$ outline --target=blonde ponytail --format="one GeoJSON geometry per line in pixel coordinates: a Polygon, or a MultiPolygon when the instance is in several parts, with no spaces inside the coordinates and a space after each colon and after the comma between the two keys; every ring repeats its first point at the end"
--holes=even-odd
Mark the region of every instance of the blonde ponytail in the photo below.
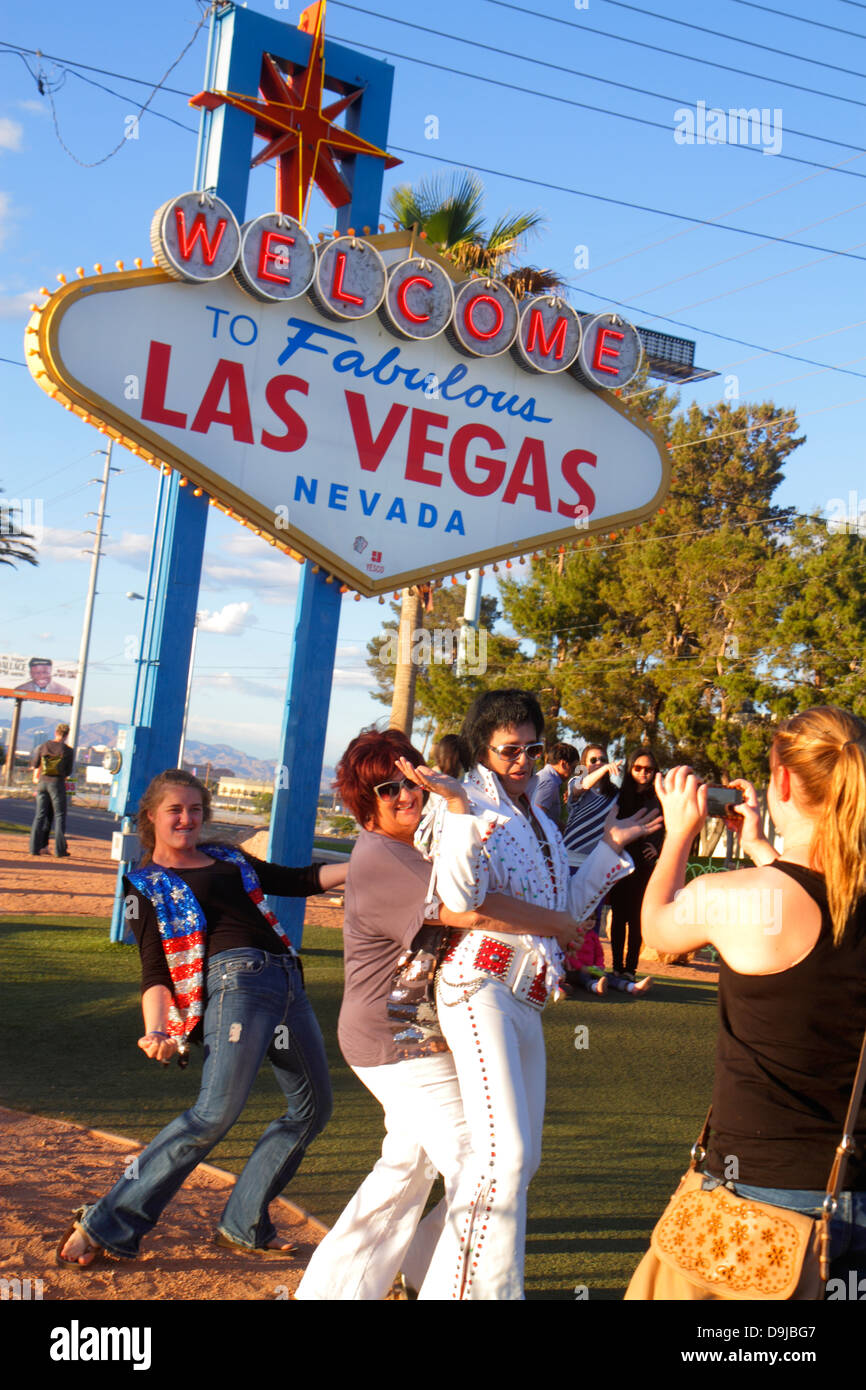
{"type": "Polygon", "coordinates": [[[806,808],[817,820],[810,847],[810,866],[824,874],[835,943],[839,944],[859,899],[866,894],[866,724],[855,716],[834,706],[821,706],[792,717],[779,726],[774,744],[777,762],[798,778],[798,789],[806,808]]]}

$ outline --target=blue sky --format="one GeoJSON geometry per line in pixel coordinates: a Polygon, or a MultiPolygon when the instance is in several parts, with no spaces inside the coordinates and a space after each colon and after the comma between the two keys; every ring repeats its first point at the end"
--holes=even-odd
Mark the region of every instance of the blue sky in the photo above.
{"type": "MultiPolygon", "coordinates": [[[[544,16],[491,0],[443,0],[434,8],[388,0],[358,6],[329,3],[327,33],[394,63],[395,79],[389,144],[405,162],[386,176],[385,188],[460,164],[484,171],[489,213],[539,208],[547,227],[526,246],[526,259],[568,276],[580,310],[622,302],[633,321],[696,340],[696,362],[722,374],[681,393],[707,407],[727,392],[796,409],[807,441],[791,458],[779,500],[807,512],[838,510],[833,499],[866,494],[863,443],[866,396],[866,86],[866,5],[778,0],[783,17],[744,0],[718,0],[712,5],[661,0],[639,7],[602,0],[540,0],[544,16]],[[699,103],[708,109],[757,108],[767,114],[753,145],[681,143],[699,103]]],[[[6,7],[1,40],[51,57],[0,52],[0,352],[3,431],[0,483],[8,497],[26,499],[45,527],[38,566],[0,573],[1,650],[77,655],[88,575],[90,537],[103,438],[42,395],[21,365],[28,305],[63,272],[150,257],[149,224],[155,207],[191,186],[197,118],[183,96],[160,91],[128,139],[137,111],[155,83],[191,40],[204,8],[193,0],[152,0],[146,11],[95,0],[77,8],[47,0],[36,6],[6,7]],[[66,67],[73,59],[105,73],[66,67]]],[[[230,742],[264,758],[276,754],[299,569],[222,515],[211,513],[199,609],[204,610],[190,714],[190,738],[230,742]]],[[[142,605],[124,595],[144,591],[157,474],[139,460],[117,449],[94,627],[84,719],[127,719],[142,605]]],[[[344,602],[326,753],[331,763],[359,727],[385,713],[371,698],[364,651],[384,612],[374,600],[344,602]]],[[[203,86],[206,26],[165,82],[189,95],[203,86]]],[[[273,174],[261,169],[253,179],[248,217],[273,207],[273,174]]],[[[295,24],[301,7],[257,0],[250,7],[295,24]]],[[[333,226],[330,208],[316,202],[307,224],[314,235],[333,226]]]]}

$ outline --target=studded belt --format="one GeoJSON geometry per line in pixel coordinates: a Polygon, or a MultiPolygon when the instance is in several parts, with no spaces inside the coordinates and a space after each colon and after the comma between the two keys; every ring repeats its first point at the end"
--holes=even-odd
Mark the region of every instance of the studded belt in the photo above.
{"type": "Polygon", "coordinates": [[[443,983],[450,988],[471,987],[478,977],[494,979],[508,987],[517,999],[540,1011],[544,1008],[550,993],[545,982],[547,964],[537,951],[523,947],[516,937],[494,936],[473,931],[451,933],[442,965],[443,983]],[[455,964],[468,978],[458,981],[453,978],[455,964]]]}

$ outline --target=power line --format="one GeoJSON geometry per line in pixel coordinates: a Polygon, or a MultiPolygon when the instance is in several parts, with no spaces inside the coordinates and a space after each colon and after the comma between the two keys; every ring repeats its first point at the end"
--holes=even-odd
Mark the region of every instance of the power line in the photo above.
{"type": "Polygon", "coordinates": [[[144,79],[139,79],[126,74],[121,74],[95,66],[28,48],[6,41],[0,40],[0,47],[20,55],[25,54],[39,57],[51,62],[55,62],[65,67],[74,67],[97,73],[101,75],[131,82],[135,84],[153,88],[159,87],[164,92],[180,96],[188,99],[192,94],[186,91],[170,87],[144,79]]]}
{"type": "Polygon", "coordinates": [[[866,35],[828,24],[781,10],[776,9],[757,3],[753,0],[732,0],[732,3],[739,4],[746,7],[759,10],[802,23],[841,34],[866,40],[866,35]]]}
{"type": "MultiPolygon", "coordinates": [[[[471,167],[478,172],[597,201],[649,213],[752,237],[780,244],[785,244],[865,262],[866,257],[850,251],[839,250],[718,222],[711,219],[699,218],[629,201],[595,193],[480,165],[473,161],[471,167]]],[[[410,148],[391,145],[391,150],[455,167],[468,167],[465,162],[459,162],[410,148]]]]}
{"type": "MultiPolygon", "coordinates": [[[[755,288],[822,263],[828,259],[825,255],[789,268],[780,272],[776,272],[738,286],[728,288],[723,292],[695,301],[675,307],[671,313],[677,314],[741,292],[755,288]]],[[[866,242],[852,244],[856,246],[865,246],[866,242]]]]}
{"type": "MultiPolygon", "coordinates": [[[[115,155],[127,144],[129,134],[125,131],[121,139],[107,154],[96,160],[86,161],[79,159],[65,142],[61,134],[53,89],[47,85],[40,67],[35,77],[36,84],[41,94],[46,95],[49,102],[54,128],[58,141],[65,152],[75,163],[84,168],[95,168],[105,163],[115,155]]],[[[172,62],[139,109],[135,120],[140,119],[147,110],[167,77],[178,65],[195,42],[208,17],[209,11],[205,9],[191,37],[176,59],[172,62]]]]}
{"type": "MultiPolygon", "coordinates": [[[[135,100],[117,92],[105,85],[85,76],[81,73],[70,70],[69,75],[73,76],[85,83],[105,92],[122,101],[128,103],[135,100]]],[[[162,119],[189,133],[197,134],[197,129],[187,125],[164,113],[152,108],[148,110],[149,115],[162,119]]]]}
{"type": "MultiPolygon", "coordinates": [[[[864,106],[866,103],[852,98],[791,82],[770,75],[751,72],[741,68],[716,62],[712,60],[683,53],[661,46],[615,34],[581,22],[579,26],[559,17],[541,13],[512,3],[508,0],[487,0],[487,2],[502,8],[527,15],[536,20],[540,19],[566,26],[574,35],[589,32],[620,42],[662,54],[667,57],[676,57],[701,65],[759,80],[773,82],[781,86],[857,106],[864,106]]],[[[344,0],[334,0],[335,3],[344,4],[344,0]]]]}
{"type": "MultiPolygon", "coordinates": [[[[573,107],[659,129],[670,135],[674,128],[669,124],[584,102],[455,68],[451,65],[437,63],[376,45],[367,44],[335,35],[335,39],[372,52],[384,54],[453,75],[457,75],[489,85],[573,107]]],[[[787,162],[793,162],[815,168],[862,178],[866,176],[843,166],[849,161],[831,165],[779,152],[774,157],[787,162]]],[[[788,128],[785,132],[807,139],[858,151],[858,158],[863,152],[863,147],[788,128]]],[[[684,103],[685,99],[652,92],[627,84],[610,81],[611,85],[662,100],[684,103]]],[[[525,58],[521,59],[571,76],[589,76],[564,67],[541,60],[525,58]]],[[[732,149],[763,155],[765,150],[760,146],[733,142],[728,147],[732,149]]],[[[591,78],[596,81],[608,83],[608,79],[591,78]]],[[[519,54],[507,54],[512,57],[521,58],[519,54]]],[[[492,49],[501,53],[506,50],[492,49]]],[[[478,45],[485,48],[489,45],[478,45]]],[[[431,33],[438,31],[426,30],[431,33]]]]}
{"type": "Polygon", "coordinates": [[[633,12],[697,32],[729,41],[734,41],[740,45],[782,56],[843,74],[866,79],[866,72],[852,70],[814,58],[804,56],[776,47],[745,39],[738,35],[734,40],[732,35],[717,31],[676,18],[635,6],[623,0],[603,0],[603,2],[617,8],[633,12]]]}
{"type": "MultiPolygon", "coordinates": [[[[347,42],[368,51],[384,53],[389,56],[492,85],[591,111],[670,131],[670,126],[659,122],[560,96],[459,69],[388,49],[378,45],[366,44],[334,34],[335,41],[347,42]]],[[[394,23],[401,23],[426,33],[454,39],[491,52],[559,72],[571,78],[576,76],[655,99],[688,106],[686,98],[671,95],[587,73],[490,45],[483,44],[405,21],[394,19],[394,23]]],[[[862,153],[862,146],[830,137],[825,137],[787,126],[785,134],[862,153]]],[[[70,69],[81,68],[142,85],[151,85],[141,79],[50,55],[42,55],[70,69]]],[[[855,171],[779,153],[777,158],[853,175],[855,171]]],[[[7,51],[14,52],[21,56],[25,53],[39,54],[39,50],[32,50],[5,43],[7,51]]],[[[162,85],[161,90],[187,98],[193,94],[162,85]]],[[[734,145],[733,148],[745,150],[754,153],[764,153],[758,147],[747,145],[734,145]]],[[[193,128],[177,123],[181,128],[195,132],[193,128]]],[[[110,88],[102,88],[117,96],[110,88]]],[[[173,119],[163,115],[162,119],[173,119]]],[[[80,77],[81,73],[71,72],[80,77]]],[[[98,82],[92,85],[99,87],[98,82]]]]}
{"type": "MultiPolygon", "coordinates": [[[[656,313],[608,296],[586,290],[572,282],[572,287],[579,292],[606,303],[614,304],[637,315],[643,315],[668,323],[692,333],[702,334],[720,340],[756,350],[758,355],[771,355],[783,357],[809,365],[820,367],[840,373],[866,379],[866,374],[852,371],[843,367],[819,362],[778,349],[767,348],[736,337],[686,323],[668,316],[656,313]]],[[[866,320],[862,320],[824,334],[817,335],[802,341],[812,341],[857,327],[861,327],[866,320]]],[[[740,359],[740,361],[747,361],[752,359],[740,359]]]]}
{"type": "MultiPolygon", "coordinates": [[[[763,249],[759,247],[751,247],[746,250],[742,251],[700,267],[692,271],[687,272],[670,280],[663,282],[633,294],[635,298],[642,297],[650,293],[654,293],[699,275],[704,274],[707,270],[712,270],[724,265],[728,265],[735,261],[743,259],[759,253],[763,249]]],[[[793,229],[795,234],[823,224],[828,221],[834,220],[839,217],[848,215],[850,213],[858,210],[866,204],[859,204],[839,211],[826,217],[809,224],[804,224],[797,228],[793,229]]],[[[597,270],[586,272],[589,274],[597,273],[597,270]]],[[[678,237],[689,233],[677,233],[678,237]]],[[[795,270],[804,267],[802,266],[792,268],[795,270]]],[[[605,268],[600,266],[598,269],[605,268]]],[[[584,277],[582,275],[581,282],[584,277]]]]}

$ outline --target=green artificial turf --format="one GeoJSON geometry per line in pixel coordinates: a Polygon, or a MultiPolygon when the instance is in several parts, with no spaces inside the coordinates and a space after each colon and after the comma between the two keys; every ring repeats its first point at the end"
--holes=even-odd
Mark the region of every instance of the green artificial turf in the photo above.
{"type": "MultiPolygon", "coordinates": [[[[618,1299],[686,1162],[709,1102],[715,1020],[715,988],[698,983],[657,979],[652,994],[637,1002],[626,996],[549,1006],[544,1015],[548,1054],[548,1094],[542,1165],[530,1189],[526,1272],[528,1297],[558,1299],[618,1299]]],[[[0,1104],[113,1131],[145,1141],[196,1098],[200,1068],[200,1051],[185,1071],[150,1063],[135,1046],[140,1031],[138,955],[134,948],[109,943],[106,922],[98,919],[13,920],[0,918],[0,1006],[4,1023],[0,1039],[0,1104]]],[[[325,1037],[335,1095],[334,1118],[309,1152],[286,1195],[330,1225],[377,1158],[382,1139],[381,1110],[343,1062],[336,1045],[336,1022],[342,988],[341,936],[335,930],[307,928],[304,949],[307,986],[325,1037]]],[[[220,1166],[238,1172],[266,1124],[279,1112],[279,1093],[269,1068],[264,1066],[242,1117],[210,1158],[220,1166]]],[[[91,1200],[100,1194],[80,1191],[69,1198],[91,1200]]]]}

